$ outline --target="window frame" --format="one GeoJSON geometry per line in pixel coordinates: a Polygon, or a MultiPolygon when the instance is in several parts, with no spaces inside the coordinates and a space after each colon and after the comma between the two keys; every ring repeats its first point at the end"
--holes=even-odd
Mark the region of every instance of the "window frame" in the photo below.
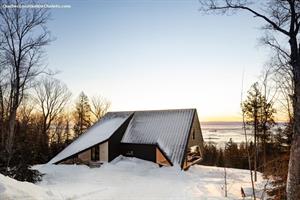
{"type": "Polygon", "coordinates": [[[93,146],[91,149],[91,161],[100,161],[100,145],[95,145],[97,146],[93,146]]]}

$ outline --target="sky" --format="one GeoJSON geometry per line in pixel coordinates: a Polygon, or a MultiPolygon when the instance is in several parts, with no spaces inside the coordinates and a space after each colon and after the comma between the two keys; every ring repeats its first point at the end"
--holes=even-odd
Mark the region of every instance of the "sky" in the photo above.
{"type": "Polygon", "coordinates": [[[50,3],[71,5],[71,8],[61,9],[51,9],[51,19],[48,24],[48,28],[55,39],[47,48],[47,59],[48,67],[60,72],[57,77],[66,83],[75,99],[82,90],[89,96],[101,95],[112,101],[111,111],[190,108],[197,108],[200,121],[237,121],[241,119],[240,106],[242,87],[245,94],[253,82],[257,81],[268,58],[269,54],[265,47],[259,44],[259,38],[262,34],[261,21],[246,13],[239,13],[235,15],[227,16],[205,15],[199,11],[200,5],[198,0],[86,0],[60,1],[56,0],[50,3]]]}

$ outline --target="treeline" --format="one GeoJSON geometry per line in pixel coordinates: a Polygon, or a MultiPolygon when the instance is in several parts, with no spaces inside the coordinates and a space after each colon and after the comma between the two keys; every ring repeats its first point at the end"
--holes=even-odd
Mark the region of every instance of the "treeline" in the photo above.
{"type": "MultiPolygon", "coordinates": [[[[278,74],[271,74],[269,70],[264,76],[263,81],[259,84],[258,82],[253,84],[249,90],[246,98],[241,104],[243,120],[243,131],[245,142],[238,144],[231,140],[227,142],[224,149],[217,148],[211,144],[205,144],[203,164],[224,167],[249,169],[251,174],[251,182],[257,182],[257,171],[262,172],[265,177],[270,179],[270,184],[272,184],[272,189],[268,190],[268,193],[278,199],[286,199],[286,187],[290,149],[292,144],[293,132],[293,122],[294,124],[291,96],[289,87],[281,88],[272,88],[266,84],[271,75],[278,77],[278,74]],[[287,121],[276,129],[274,128],[276,124],[275,119],[275,113],[279,111],[281,113],[287,113],[286,117],[287,121]],[[282,107],[278,105],[275,107],[276,103],[281,103],[282,107]]],[[[255,195],[253,191],[253,196],[255,195]]]]}
{"type": "MultiPolygon", "coordinates": [[[[55,77],[55,73],[53,73],[47,69],[45,61],[45,47],[51,43],[53,39],[47,27],[47,23],[50,16],[49,9],[40,8],[30,9],[32,8],[13,9],[6,7],[1,7],[0,10],[0,173],[7,175],[19,180],[25,180],[34,182],[40,178],[38,172],[29,168],[34,164],[46,162],[68,144],[76,137],[83,133],[86,129],[103,116],[111,104],[105,99],[101,97],[92,97],[90,101],[87,96],[82,92],[77,99],[74,105],[71,99],[71,93],[66,85],[55,77]]],[[[14,1],[13,4],[20,5],[27,2],[21,1],[14,1]]],[[[3,0],[2,3],[10,4],[12,0],[3,0]]]]}
{"type": "MultiPolygon", "coordinates": [[[[213,143],[209,142],[204,145],[203,159],[201,164],[210,166],[225,167],[230,168],[249,169],[248,158],[248,154],[245,142],[237,143],[230,139],[225,145],[224,147],[218,147],[213,143]]],[[[270,140],[267,142],[266,161],[267,161],[265,165],[264,160],[265,151],[258,151],[258,171],[266,173],[266,175],[273,171],[272,168],[280,168],[274,165],[278,164],[275,160],[281,160],[276,158],[282,158],[282,155],[290,153],[289,152],[287,143],[282,141],[286,141],[286,137],[284,133],[282,128],[278,128],[272,135],[270,140]]],[[[253,140],[249,144],[249,150],[252,161],[254,158],[255,150],[253,140]]],[[[253,162],[251,168],[254,169],[254,164],[253,162]]]]}
{"type": "Polygon", "coordinates": [[[38,172],[34,170],[30,170],[31,165],[47,162],[75,139],[83,133],[94,123],[100,119],[106,113],[110,106],[110,102],[101,96],[94,96],[90,100],[82,91],[73,104],[71,100],[71,93],[65,84],[51,76],[45,76],[36,81],[35,85],[27,91],[17,111],[15,127],[15,136],[13,142],[13,149],[11,159],[8,160],[9,156],[6,150],[7,140],[7,132],[5,127],[9,127],[8,112],[9,105],[8,96],[8,91],[4,91],[0,101],[3,102],[3,109],[1,109],[1,117],[0,160],[0,173],[7,175],[19,180],[24,180],[34,182],[40,179],[38,172]]]}
{"type": "Polygon", "coordinates": [[[27,91],[17,111],[15,127],[15,136],[13,142],[13,149],[11,159],[8,160],[9,156],[6,150],[7,140],[7,134],[6,129],[9,125],[8,115],[7,110],[9,109],[7,91],[3,95],[0,100],[3,104],[3,109],[1,109],[1,127],[0,150],[0,173],[11,176],[19,180],[24,180],[33,182],[39,180],[38,172],[30,169],[31,165],[48,162],[54,156],[69,144],[76,138],[86,131],[87,128],[100,119],[106,113],[110,106],[110,102],[100,96],[94,96],[90,100],[82,91],[73,104],[71,100],[71,94],[66,85],[51,76],[40,78],[34,87],[27,91]]]}

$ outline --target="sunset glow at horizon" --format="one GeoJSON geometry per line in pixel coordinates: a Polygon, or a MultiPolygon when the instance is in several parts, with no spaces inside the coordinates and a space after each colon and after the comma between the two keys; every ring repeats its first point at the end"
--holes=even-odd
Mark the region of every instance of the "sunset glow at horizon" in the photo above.
{"type": "MultiPolygon", "coordinates": [[[[241,121],[241,115],[240,104],[242,87],[245,99],[246,92],[254,82],[258,80],[264,65],[268,59],[269,53],[264,46],[259,46],[258,40],[261,35],[259,28],[261,24],[259,20],[253,19],[250,15],[243,13],[233,16],[226,16],[204,15],[198,11],[199,5],[197,0],[183,1],[153,1],[147,0],[137,1],[133,0],[115,1],[77,1],[65,0],[64,3],[73,6],[69,9],[51,9],[52,19],[49,24],[49,29],[56,39],[47,49],[49,67],[54,70],[59,70],[58,78],[65,82],[73,94],[73,98],[77,97],[82,90],[89,96],[101,95],[110,100],[112,104],[111,111],[163,109],[196,108],[201,121],[241,121]],[[244,74],[244,82],[242,86],[243,72],[244,74]]],[[[57,0],[53,2],[62,3],[57,0]]]]}

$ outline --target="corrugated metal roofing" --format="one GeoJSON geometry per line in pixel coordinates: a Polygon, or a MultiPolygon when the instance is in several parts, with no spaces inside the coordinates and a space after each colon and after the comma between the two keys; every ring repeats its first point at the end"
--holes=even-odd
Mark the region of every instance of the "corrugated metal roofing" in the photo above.
{"type": "Polygon", "coordinates": [[[178,164],[180,165],[183,159],[186,146],[195,111],[195,109],[180,109],[176,110],[169,110],[147,111],[136,111],[122,139],[122,143],[149,144],[157,144],[166,154],[173,164],[178,164]]]}
{"type": "Polygon", "coordinates": [[[179,164],[180,166],[183,159],[189,135],[189,132],[193,123],[193,118],[196,112],[196,109],[179,109],[175,110],[162,110],[146,111],[124,112],[110,112],[105,115],[103,119],[102,119],[90,128],[77,139],[52,159],[48,163],[57,163],[67,158],[93,146],[110,138],[115,131],[131,116],[133,116],[127,128],[121,141],[122,143],[145,144],[153,144],[158,145],[161,150],[165,153],[170,161],[175,165],[179,164]]]}
{"type": "Polygon", "coordinates": [[[132,112],[110,112],[105,115],[102,119],[91,127],[83,134],[48,162],[49,163],[51,164],[59,162],[86,149],[91,147],[106,140],[110,138],[110,136],[134,113],[132,112]]]}

